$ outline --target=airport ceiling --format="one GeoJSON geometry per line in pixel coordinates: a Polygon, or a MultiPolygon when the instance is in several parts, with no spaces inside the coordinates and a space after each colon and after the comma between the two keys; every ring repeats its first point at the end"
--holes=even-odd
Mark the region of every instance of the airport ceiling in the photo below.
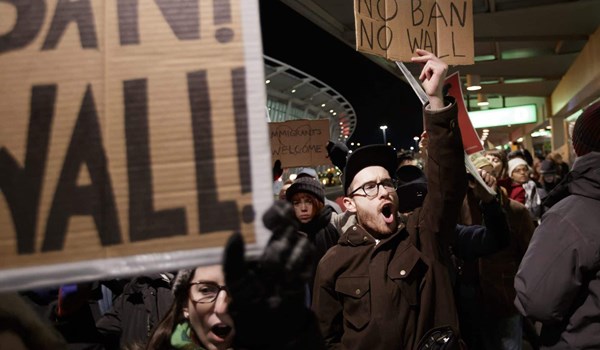
{"type": "MultiPolygon", "coordinates": [[[[490,99],[499,99],[504,106],[507,99],[524,97],[541,98],[549,97],[563,76],[567,71],[600,23],[600,0],[473,0],[475,65],[452,67],[450,73],[458,69],[463,79],[469,74],[479,75],[483,89],[479,91],[490,99]]],[[[355,47],[354,9],[352,0],[280,0],[303,16],[348,45],[355,47]]],[[[402,78],[402,74],[394,63],[367,53],[367,57],[396,75],[402,78]]],[[[420,68],[407,63],[408,67],[415,75],[420,68]]],[[[469,94],[469,99],[476,99],[476,93],[469,94]]]]}

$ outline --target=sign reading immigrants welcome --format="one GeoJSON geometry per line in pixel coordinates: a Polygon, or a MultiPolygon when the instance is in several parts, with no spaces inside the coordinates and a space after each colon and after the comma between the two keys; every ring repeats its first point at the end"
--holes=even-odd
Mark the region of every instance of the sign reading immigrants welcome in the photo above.
{"type": "Polygon", "coordinates": [[[251,255],[261,251],[270,233],[263,228],[260,218],[270,203],[269,149],[264,111],[263,65],[257,1],[240,0],[119,0],[115,1],[19,0],[0,3],[0,219],[0,290],[18,289],[151,271],[171,271],[181,267],[221,262],[222,245],[233,232],[243,232],[251,255]]]}
{"type": "Polygon", "coordinates": [[[410,58],[414,56],[416,49],[420,48],[434,53],[448,64],[455,65],[466,65],[474,63],[473,14],[473,7],[472,0],[354,0],[356,43],[357,50],[381,56],[389,60],[410,62],[410,58]]]}
{"type": "Polygon", "coordinates": [[[273,165],[276,160],[280,160],[282,167],[288,168],[292,167],[330,165],[331,162],[328,157],[326,146],[329,140],[329,119],[318,119],[316,120],[294,120],[282,122],[269,123],[269,129],[272,159],[273,165]]]}

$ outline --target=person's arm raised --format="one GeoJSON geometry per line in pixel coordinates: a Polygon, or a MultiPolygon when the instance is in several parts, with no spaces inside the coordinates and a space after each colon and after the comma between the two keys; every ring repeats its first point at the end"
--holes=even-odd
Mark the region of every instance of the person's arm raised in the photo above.
{"type": "Polygon", "coordinates": [[[443,95],[443,86],[446,75],[449,66],[432,53],[425,50],[417,49],[416,52],[417,56],[411,58],[411,62],[420,63],[424,65],[419,78],[421,80],[422,86],[429,99],[429,108],[433,110],[441,109],[445,107],[443,95]]]}

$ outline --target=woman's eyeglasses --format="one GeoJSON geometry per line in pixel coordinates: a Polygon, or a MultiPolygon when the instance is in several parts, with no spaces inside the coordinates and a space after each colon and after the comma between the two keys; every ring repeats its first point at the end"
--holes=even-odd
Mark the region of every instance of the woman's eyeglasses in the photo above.
{"type": "Polygon", "coordinates": [[[195,302],[200,303],[211,303],[215,301],[222,290],[226,291],[229,295],[228,287],[219,285],[213,282],[190,282],[190,299],[195,302]]]}

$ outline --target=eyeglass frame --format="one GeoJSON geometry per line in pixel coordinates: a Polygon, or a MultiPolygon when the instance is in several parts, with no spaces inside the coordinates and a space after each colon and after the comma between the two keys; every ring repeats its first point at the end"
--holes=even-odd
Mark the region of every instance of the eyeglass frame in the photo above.
{"type": "Polygon", "coordinates": [[[372,199],[378,196],[379,194],[379,188],[380,186],[384,188],[384,190],[386,186],[382,182],[386,181],[390,180],[393,185],[393,190],[385,190],[389,193],[398,189],[398,185],[399,187],[398,180],[393,178],[389,178],[387,179],[382,180],[384,181],[377,182],[373,181],[369,181],[363,184],[348,194],[348,198],[357,195],[364,196],[370,199],[372,199]],[[369,184],[373,184],[374,182],[376,190],[375,194],[371,195],[367,194],[367,192],[364,187],[369,184]],[[362,189],[364,193],[364,195],[355,193],[362,189]]]}
{"type": "Polygon", "coordinates": [[[197,281],[195,282],[190,282],[189,285],[189,291],[188,295],[191,301],[196,302],[194,303],[207,304],[214,303],[217,299],[221,291],[225,291],[229,296],[229,290],[226,286],[220,285],[217,283],[209,281],[197,281]],[[192,286],[196,285],[200,285],[200,284],[216,286],[218,290],[212,300],[206,301],[194,300],[192,297],[192,292],[191,290],[192,286]]]}

